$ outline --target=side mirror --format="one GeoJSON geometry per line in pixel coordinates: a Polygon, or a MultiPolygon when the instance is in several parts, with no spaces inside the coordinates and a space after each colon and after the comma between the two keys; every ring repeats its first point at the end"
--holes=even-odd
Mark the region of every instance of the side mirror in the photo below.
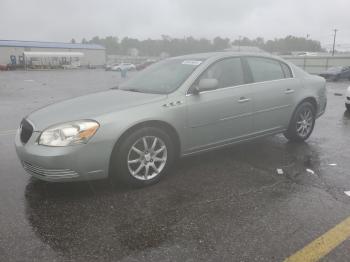
{"type": "Polygon", "coordinates": [[[200,80],[198,85],[196,89],[197,89],[198,93],[205,91],[213,90],[218,88],[218,80],[214,78],[208,78],[206,79],[202,79],[200,80]]]}

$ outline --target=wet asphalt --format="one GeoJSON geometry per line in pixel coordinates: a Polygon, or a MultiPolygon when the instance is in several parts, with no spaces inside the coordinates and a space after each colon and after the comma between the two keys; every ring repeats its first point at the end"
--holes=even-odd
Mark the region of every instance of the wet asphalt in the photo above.
{"type": "MultiPolygon", "coordinates": [[[[229,148],[179,160],[169,175],[156,185],[141,189],[132,189],[119,185],[111,185],[108,180],[76,183],[46,183],[31,178],[25,173],[16,157],[14,146],[14,132],[23,117],[31,111],[45,105],[71,97],[107,89],[117,84],[120,79],[118,73],[99,70],[67,71],[0,72],[0,261],[281,261],[303,247],[350,215],[350,197],[343,192],[350,189],[350,114],[344,110],[344,92],[350,82],[328,83],[328,111],[317,121],[314,132],[306,143],[298,144],[288,143],[284,136],[276,136],[234,146],[229,148]],[[277,167],[284,170],[283,176],[276,173],[277,167]],[[313,170],[314,174],[307,172],[307,168],[313,170]]],[[[327,256],[322,261],[348,261],[350,257],[349,239],[327,256]]]]}

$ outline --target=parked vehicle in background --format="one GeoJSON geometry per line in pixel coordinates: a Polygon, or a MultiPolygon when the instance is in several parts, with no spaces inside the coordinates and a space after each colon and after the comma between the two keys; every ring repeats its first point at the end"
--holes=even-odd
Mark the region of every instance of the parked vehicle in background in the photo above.
{"type": "Polygon", "coordinates": [[[65,69],[76,69],[80,68],[80,62],[70,62],[72,63],[62,65],[62,68],[65,69]]]}
{"type": "Polygon", "coordinates": [[[321,76],[328,80],[337,81],[341,79],[346,79],[350,80],[350,67],[348,66],[336,66],[338,67],[333,67],[329,68],[326,72],[319,74],[321,76]]]}
{"type": "Polygon", "coordinates": [[[120,71],[124,70],[131,71],[136,70],[136,66],[134,64],[130,63],[120,63],[120,64],[113,66],[112,66],[110,70],[113,71],[120,71]]]}
{"type": "Polygon", "coordinates": [[[346,107],[349,112],[350,112],[350,86],[349,86],[346,93],[345,104],[346,107]]]}
{"type": "Polygon", "coordinates": [[[153,60],[149,60],[147,61],[146,61],[137,65],[136,66],[136,70],[137,70],[139,71],[144,69],[154,63],[156,62],[153,60]]]}
{"type": "Polygon", "coordinates": [[[5,64],[0,64],[0,71],[5,71],[10,70],[9,65],[5,64]]]}
{"type": "Polygon", "coordinates": [[[139,186],[149,185],[160,180],[177,157],[187,156],[266,136],[283,133],[288,140],[296,142],[305,141],[312,133],[316,119],[324,113],[327,102],[325,80],[318,76],[311,75],[296,66],[277,57],[267,55],[226,52],[196,54],[166,59],[147,68],[121,84],[119,88],[75,98],[48,106],[31,113],[23,119],[15,139],[17,153],[25,170],[30,174],[40,179],[48,181],[68,181],[87,180],[114,177],[139,186]]]}
{"type": "Polygon", "coordinates": [[[298,56],[317,56],[317,53],[313,52],[299,52],[294,55],[298,56]]]}
{"type": "Polygon", "coordinates": [[[105,65],[105,69],[106,71],[110,71],[112,67],[117,66],[120,64],[118,63],[112,63],[114,64],[109,64],[105,65]]]}

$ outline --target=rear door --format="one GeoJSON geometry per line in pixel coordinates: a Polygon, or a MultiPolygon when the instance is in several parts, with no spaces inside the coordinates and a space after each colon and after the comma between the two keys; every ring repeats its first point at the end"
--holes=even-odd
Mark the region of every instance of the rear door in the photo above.
{"type": "Polygon", "coordinates": [[[253,104],[253,127],[254,133],[259,134],[270,133],[284,129],[288,126],[294,105],[295,97],[300,85],[298,79],[294,78],[291,70],[288,65],[276,59],[261,57],[246,57],[245,60],[252,82],[251,86],[252,90],[253,104]]]}

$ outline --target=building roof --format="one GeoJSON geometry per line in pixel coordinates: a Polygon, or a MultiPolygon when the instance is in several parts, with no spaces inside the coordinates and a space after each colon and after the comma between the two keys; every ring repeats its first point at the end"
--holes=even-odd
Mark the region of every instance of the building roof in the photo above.
{"type": "Polygon", "coordinates": [[[33,52],[29,51],[31,52],[23,52],[24,56],[28,58],[33,57],[82,57],[85,55],[81,52],[33,52]]]}
{"type": "Polygon", "coordinates": [[[30,41],[10,40],[0,40],[0,47],[13,47],[44,48],[55,48],[76,49],[89,49],[106,50],[103,46],[95,44],[66,43],[54,42],[48,42],[30,41]]]}

